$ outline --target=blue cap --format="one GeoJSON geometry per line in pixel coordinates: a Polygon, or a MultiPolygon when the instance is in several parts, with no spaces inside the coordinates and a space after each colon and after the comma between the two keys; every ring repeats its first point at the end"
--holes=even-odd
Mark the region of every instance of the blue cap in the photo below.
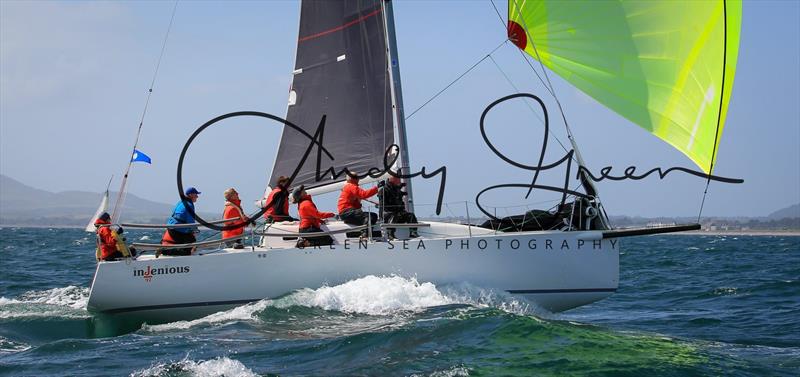
{"type": "Polygon", "coordinates": [[[185,190],[185,195],[196,194],[202,194],[194,187],[190,187],[185,190]]]}

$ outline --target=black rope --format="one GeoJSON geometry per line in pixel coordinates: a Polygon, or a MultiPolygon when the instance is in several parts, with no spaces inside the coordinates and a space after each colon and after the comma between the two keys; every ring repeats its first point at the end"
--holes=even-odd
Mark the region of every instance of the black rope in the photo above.
{"type": "Polygon", "coordinates": [[[441,94],[448,89],[482,62],[488,58],[496,51],[505,44],[508,40],[506,39],[500,44],[496,47],[490,52],[479,60],[463,73],[460,75],[453,81],[437,93],[416,109],[409,115],[404,119],[407,120],[411,118],[411,117],[441,94]]]}
{"type": "Polygon", "coordinates": [[[722,0],[723,8],[723,54],[722,77],[722,83],[720,93],[720,102],[718,112],[717,127],[716,125],[714,144],[712,151],[712,156],[709,169],[707,182],[702,199],[697,221],[699,224],[702,213],[709,186],[711,181],[716,153],[719,134],[719,129],[721,124],[722,110],[724,102],[725,84],[725,75],[727,51],[727,14],[726,1],[722,0]]]}

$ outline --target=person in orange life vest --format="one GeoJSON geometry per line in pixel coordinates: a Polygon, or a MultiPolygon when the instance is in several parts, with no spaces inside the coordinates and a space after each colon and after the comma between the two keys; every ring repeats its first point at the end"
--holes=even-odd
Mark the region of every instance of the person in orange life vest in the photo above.
{"type": "MultiPolygon", "coordinates": [[[[167,224],[171,225],[182,224],[190,224],[195,222],[192,212],[194,211],[194,204],[198,199],[200,193],[195,187],[190,187],[185,190],[185,199],[183,198],[175,205],[171,217],[167,220],[167,224]]],[[[162,244],[179,244],[192,243],[196,242],[196,238],[194,234],[198,229],[195,227],[182,227],[178,228],[171,228],[167,229],[162,237],[162,244]]],[[[191,255],[193,248],[182,248],[180,249],[170,249],[162,250],[160,254],[169,255],[191,255]]]]}
{"type": "MultiPolygon", "coordinates": [[[[300,218],[299,233],[311,233],[322,232],[321,225],[326,218],[335,217],[334,213],[326,212],[320,212],[313,202],[310,195],[304,190],[304,186],[302,185],[294,191],[292,195],[292,199],[298,206],[298,213],[300,218]]],[[[332,245],[333,239],[328,235],[305,237],[298,240],[298,247],[326,245],[332,245]]]]}
{"type": "MultiPolygon", "coordinates": [[[[362,225],[367,224],[369,215],[371,224],[375,224],[379,215],[371,212],[365,213],[361,208],[361,201],[377,194],[379,190],[377,186],[367,190],[359,188],[359,179],[357,175],[353,173],[348,173],[347,182],[342,189],[337,205],[340,218],[347,224],[356,225],[362,225]]],[[[363,236],[367,236],[367,229],[361,232],[363,236]]]]}
{"type": "Polygon", "coordinates": [[[287,186],[289,178],[284,176],[280,176],[277,181],[276,186],[269,194],[264,202],[264,205],[272,205],[265,211],[264,216],[268,222],[293,221],[297,220],[289,216],[289,200],[290,192],[287,186]]]}
{"type": "Polygon", "coordinates": [[[110,215],[104,211],[97,220],[93,223],[97,229],[98,247],[100,250],[100,260],[107,261],[112,261],[123,257],[122,253],[117,248],[117,240],[110,225],[110,215]]]}
{"type": "MultiPolygon", "coordinates": [[[[239,236],[244,233],[244,228],[249,220],[249,219],[244,213],[241,207],[241,201],[237,192],[234,188],[225,189],[224,196],[226,201],[224,206],[223,219],[236,219],[233,221],[224,222],[224,226],[238,226],[240,227],[222,231],[222,239],[239,236]]],[[[228,246],[237,249],[243,248],[242,239],[238,239],[227,243],[228,246]]]]}

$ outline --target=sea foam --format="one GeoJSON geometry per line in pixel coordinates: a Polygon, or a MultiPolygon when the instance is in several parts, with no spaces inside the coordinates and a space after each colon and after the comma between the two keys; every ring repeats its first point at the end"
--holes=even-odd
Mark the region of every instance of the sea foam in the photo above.
{"type": "Polygon", "coordinates": [[[244,377],[257,376],[257,374],[252,371],[239,361],[225,357],[219,357],[214,359],[195,361],[187,359],[173,363],[160,363],[146,369],[131,373],[131,377],[160,376],[174,375],[177,373],[187,373],[193,376],[201,377],[224,376],[240,376],[244,377]]]}
{"type": "Polygon", "coordinates": [[[70,286],[65,287],[53,288],[48,290],[36,291],[28,291],[15,298],[0,297],[0,318],[41,317],[63,316],[64,317],[85,317],[89,315],[85,310],[88,301],[89,293],[89,289],[84,287],[70,286]]]}
{"type": "Polygon", "coordinates": [[[547,313],[532,304],[505,293],[466,284],[455,285],[438,288],[433,283],[427,282],[420,283],[415,277],[387,276],[374,276],[370,275],[333,286],[324,286],[316,289],[304,288],[282,298],[273,300],[267,299],[212,314],[198,319],[187,321],[179,321],[155,325],[143,325],[141,330],[153,332],[183,330],[199,326],[216,325],[237,322],[260,322],[259,313],[270,307],[283,309],[298,306],[328,310],[351,314],[360,314],[383,316],[401,313],[421,312],[430,307],[454,304],[461,304],[479,307],[491,307],[511,313],[521,315],[547,313]]]}
{"type": "Polygon", "coordinates": [[[349,313],[354,313],[374,315],[386,315],[395,313],[399,311],[421,311],[428,307],[453,303],[439,291],[434,284],[428,282],[419,283],[416,278],[406,278],[398,276],[378,277],[371,275],[331,287],[326,286],[316,289],[302,289],[288,297],[290,302],[300,306],[315,307],[349,313]]]}

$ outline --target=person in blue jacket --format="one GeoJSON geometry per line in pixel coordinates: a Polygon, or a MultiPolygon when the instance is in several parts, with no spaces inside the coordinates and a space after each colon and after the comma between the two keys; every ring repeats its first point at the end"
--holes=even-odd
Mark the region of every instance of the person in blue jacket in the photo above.
{"type": "MultiPolygon", "coordinates": [[[[170,225],[196,223],[193,215],[194,209],[194,204],[198,199],[200,193],[195,187],[190,187],[185,190],[185,195],[188,200],[181,200],[176,204],[170,217],[166,223],[170,225]]],[[[195,234],[197,231],[197,227],[182,227],[178,228],[169,228],[164,234],[162,238],[162,244],[183,244],[196,242],[195,234]]],[[[183,248],[179,249],[167,249],[160,252],[165,255],[191,255],[192,248],[183,248]]]]}

